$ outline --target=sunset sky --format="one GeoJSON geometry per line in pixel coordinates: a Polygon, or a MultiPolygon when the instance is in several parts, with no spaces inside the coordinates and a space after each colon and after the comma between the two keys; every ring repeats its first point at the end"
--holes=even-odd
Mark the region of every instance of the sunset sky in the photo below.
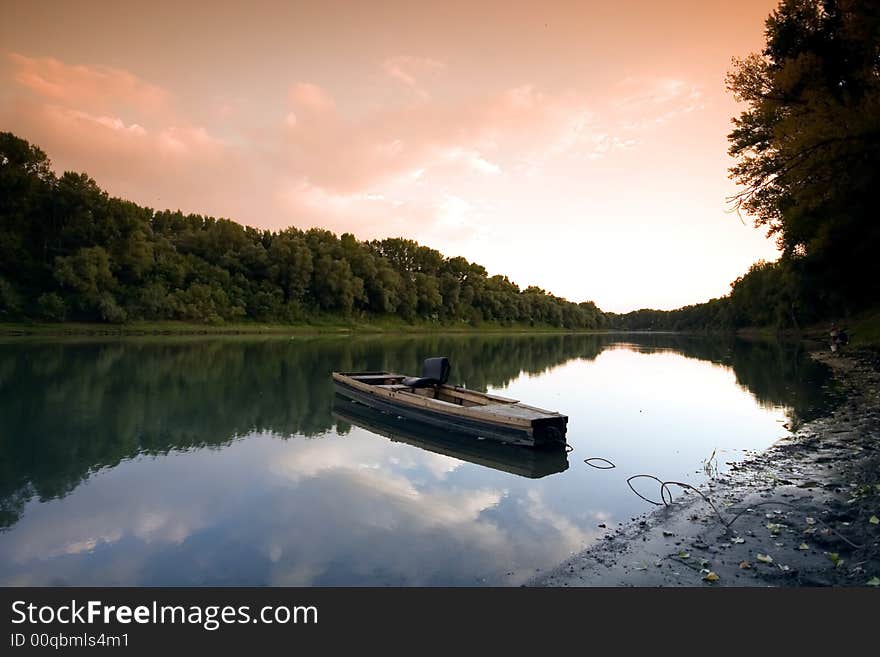
{"type": "Polygon", "coordinates": [[[320,226],[366,239],[403,235],[451,255],[462,255],[525,286],[534,284],[575,301],[593,300],[603,309],[672,308],[718,296],[758,258],[775,259],[774,242],[730,212],[725,199],[736,189],[727,177],[729,119],[740,111],[723,84],[732,57],[761,49],[764,23],[776,0],[634,2],[340,2],[134,2],[3,2],[0,6],[0,126],[44,148],[59,170],[87,171],[109,193],[152,207],[223,216],[260,228],[320,226]]]}

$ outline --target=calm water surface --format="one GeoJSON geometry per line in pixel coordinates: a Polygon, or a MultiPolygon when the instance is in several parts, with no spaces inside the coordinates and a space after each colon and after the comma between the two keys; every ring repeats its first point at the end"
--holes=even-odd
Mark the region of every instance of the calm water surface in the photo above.
{"type": "MultiPolygon", "coordinates": [[[[697,483],[753,450],[764,449],[793,426],[820,413],[827,397],[824,369],[808,360],[799,346],[663,336],[552,336],[370,337],[366,338],[178,338],[52,342],[8,341],[0,345],[0,585],[516,585],[594,542],[605,530],[653,508],[630,492],[625,478],[638,473],[697,483]],[[451,381],[569,414],[570,454],[544,459],[465,444],[463,451],[393,424],[388,426],[335,398],[329,375],[332,370],[386,369],[416,373],[424,356],[449,355],[453,366],[451,381]],[[611,459],[617,468],[599,471],[582,462],[591,456],[611,459]]],[[[644,494],[655,498],[659,492],[645,485],[644,494]]]]}

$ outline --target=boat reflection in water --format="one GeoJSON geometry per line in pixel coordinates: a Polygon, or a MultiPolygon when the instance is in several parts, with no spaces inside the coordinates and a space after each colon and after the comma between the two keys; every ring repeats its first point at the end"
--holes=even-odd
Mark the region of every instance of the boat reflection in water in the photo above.
{"type": "Polygon", "coordinates": [[[542,448],[530,448],[507,444],[441,429],[428,424],[378,411],[338,394],[334,397],[333,414],[337,419],[390,439],[395,442],[402,442],[425,450],[519,476],[536,479],[567,470],[569,465],[565,445],[542,448]]]}

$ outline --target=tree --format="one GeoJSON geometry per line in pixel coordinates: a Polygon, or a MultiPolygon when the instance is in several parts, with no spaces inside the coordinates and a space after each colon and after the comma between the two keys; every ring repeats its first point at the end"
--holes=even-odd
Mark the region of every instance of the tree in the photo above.
{"type": "Polygon", "coordinates": [[[110,268],[110,259],[106,250],[99,246],[81,248],[75,255],[56,258],[54,273],[56,280],[62,287],[72,291],[76,305],[87,314],[99,309],[102,317],[109,320],[103,309],[108,308],[114,319],[109,321],[118,321],[119,315],[112,308],[115,303],[109,295],[116,283],[110,268]]]}
{"type": "Polygon", "coordinates": [[[872,0],[784,0],[766,21],[766,45],[762,52],[735,61],[727,80],[728,87],[748,108],[733,120],[729,153],[739,161],[731,168],[731,175],[744,189],[733,198],[736,208],[752,215],[756,224],[776,235],[783,252],[783,265],[798,269],[801,289],[835,289],[838,306],[860,305],[877,300],[880,227],[874,194],[880,175],[880,6],[872,0]]]}

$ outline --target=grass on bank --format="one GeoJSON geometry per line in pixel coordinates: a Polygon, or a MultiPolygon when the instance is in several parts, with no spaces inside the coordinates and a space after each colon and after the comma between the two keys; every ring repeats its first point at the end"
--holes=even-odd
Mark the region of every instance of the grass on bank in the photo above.
{"type": "MultiPolygon", "coordinates": [[[[58,323],[40,322],[0,322],[0,336],[65,336],[140,335],[259,335],[310,334],[331,335],[392,333],[397,334],[454,333],[628,333],[633,331],[605,329],[569,329],[541,324],[482,322],[478,324],[421,320],[410,322],[395,316],[344,319],[330,315],[290,324],[263,323],[254,321],[214,324],[178,321],[132,322],[121,324],[65,322],[58,323]]],[[[880,349],[880,308],[855,315],[845,320],[838,320],[840,326],[846,329],[855,348],[880,349]]],[[[778,330],[768,327],[740,329],[737,334],[743,337],[757,339],[798,338],[821,342],[828,342],[831,320],[805,327],[799,332],[778,330]]],[[[661,331],[668,334],[676,331],[661,331]]],[[[653,331],[634,331],[638,333],[653,331]]]]}
{"type": "Polygon", "coordinates": [[[856,314],[848,318],[831,319],[804,328],[800,336],[807,339],[825,343],[829,342],[831,326],[835,320],[837,325],[846,331],[850,339],[849,346],[855,348],[880,349],[880,308],[856,314]]]}
{"type": "Polygon", "coordinates": [[[548,332],[569,334],[573,330],[540,324],[507,324],[496,322],[482,322],[477,325],[465,323],[448,323],[425,321],[408,322],[396,317],[345,320],[338,318],[313,318],[300,323],[278,324],[255,322],[244,322],[212,324],[176,321],[144,322],[132,322],[121,324],[66,322],[59,323],[37,322],[0,322],[0,335],[48,336],[131,335],[224,335],[251,334],[339,334],[362,333],[484,333],[488,332],[521,333],[548,332]]]}
{"type": "Polygon", "coordinates": [[[876,309],[853,317],[851,323],[841,322],[841,326],[847,330],[851,340],[851,344],[856,347],[868,347],[876,349],[880,348],[880,309],[876,309]]]}

